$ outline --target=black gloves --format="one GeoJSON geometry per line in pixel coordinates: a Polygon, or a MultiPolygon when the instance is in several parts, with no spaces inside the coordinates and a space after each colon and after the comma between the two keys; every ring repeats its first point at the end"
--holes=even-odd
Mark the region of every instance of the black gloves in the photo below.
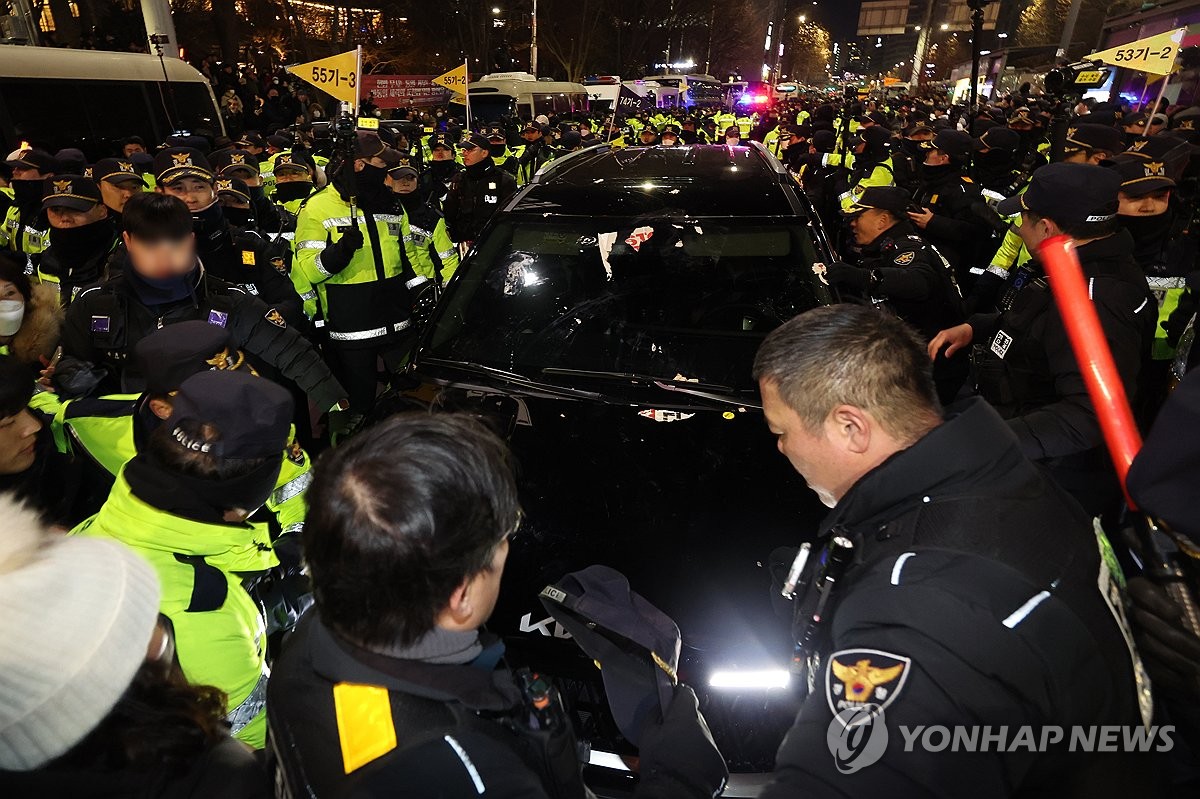
{"type": "Polygon", "coordinates": [[[665,797],[680,799],[716,796],[723,790],[729,775],[724,758],[716,747],[706,723],[699,710],[697,697],[692,689],[681,684],[676,689],[674,698],[661,723],[650,723],[643,729],[639,748],[641,781],[635,795],[638,799],[665,797]]]}
{"type": "Polygon", "coordinates": [[[321,267],[324,271],[330,274],[337,274],[348,266],[355,253],[364,246],[364,238],[361,228],[355,226],[351,228],[343,228],[343,236],[336,242],[330,241],[320,255],[321,267]]]}
{"type": "Polygon", "coordinates": [[[1175,696],[1196,702],[1200,701],[1200,639],[1186,627],[1182,618],[1182,610],[1164,587],[1145,577],[1135,577],[1128,580],[1128,592],[1133,604],[1132,619],[1137,647],[1155,688],[1175,696]]]}
{"type": "Polygon", "coordinates": [[[843,286],[863,293],[868,289],[870,282],[870,271],[865,269],[841,262],[834,262],[826,265],[826,279],[830,284],[843,286]]]}
{"type": "Polygon", "coordinates": [[[51,382],[56,393],[63,399],[77,399],[91,395],[108,374],[102,367],[96,367],[92,363],[67,356],[61,359],[51,375],[51,382]]]}

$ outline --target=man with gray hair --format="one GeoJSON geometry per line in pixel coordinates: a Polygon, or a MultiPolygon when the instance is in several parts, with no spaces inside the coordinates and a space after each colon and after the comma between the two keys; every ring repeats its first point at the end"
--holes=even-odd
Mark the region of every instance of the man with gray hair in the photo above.
{"type": "Polygon", "coordinates": [[[1014,795],[1101,796],[1148,794],[1137,755],[1068,752],[1069,733],[1060,744],[1037,746],[1057,729],[1117,724],[1132,729],[1149,722],[1149,685],[1127,639],[1116,563],[1079,506],[1023,455],[1016,436],[986,402],[974,398],[943,412],[938,401],[924,344],[902,321],[869,308],[843,305],[813,310],[786,323],[766,338],[754,363],[767,423],[783,453],[831,511],[815,542],[799,551],[789,571],[783,595],[794,598],[795,661],[807,679],[807,698],[778,755],[774,782],[761,794],[764,799],[799,796],[1010,796],[1014,795]],[[978,737],[983,727],[1011,736],[1028,727],[1035,744],[947,747],[919,736],[932,725],[978,737]]]}

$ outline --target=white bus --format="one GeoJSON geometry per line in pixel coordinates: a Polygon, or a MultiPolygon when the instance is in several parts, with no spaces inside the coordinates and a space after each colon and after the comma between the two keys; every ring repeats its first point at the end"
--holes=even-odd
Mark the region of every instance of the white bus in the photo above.
{"type": "Polygon", "coordinates": [[[202,74],[182,60],[149,55],[0,44],[0,151],[9,152],[26,142],[53,153],[65,147],[79,147],[90,160],[112,155],[120,138],[139,134],[151,146],[165,140],[173,131],[182,130],[216,136],[225,132],[212,89],[202,74]]]}
{"type": "Polygon", "coordinates": [[[468,85],[467,90],[470,104],[472,121],[494,122],[505,116],[532,119],[539,115],[545,115],[581,112],[588,109],[588,92],[586,87],[579,83],[538,79],[528,72],[491,73],[468,85]]]}

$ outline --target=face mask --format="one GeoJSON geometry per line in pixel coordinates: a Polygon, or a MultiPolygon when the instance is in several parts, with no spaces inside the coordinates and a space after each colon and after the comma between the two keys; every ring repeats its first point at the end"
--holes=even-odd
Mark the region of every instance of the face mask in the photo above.
{"type": "Polygon", "coordinates": [[[1172,214],[1165,212],[1152,216],[1134,216],[1122,215],[1118,217],[1121,224],[1131,235],[1136,243],[1141,245],[1159,241],[1163,239],[1169,231],[1172,223],[1172,214]]]}
{"type": "Polygon", "coordinates": [[[10,183],[17,206],[23,210],[29,210],[40,206],[43,193],[43,182],[39,180],[12,180],[10,183]]]}
{"type": "Polygon", "coordinates": [[[918,168],[922,179],[928,182],[936,181],[944,178],[952,173],[957,172],[955,165],[951,163],[939,165],[929,165],[922,162],[918,168]]]}
{"type": "Polygon", "coordinates": [[[25,310],[25,304],[23,300],[0,300],[0,336],[13,336],[18,332],[22,324],[25,310]]]}
{"type": "Polygon", "coordinates": [[[202,240],[219,233],[225,220],[222,206],[214,200],[214,203],[206,208],[192,213],[193,227],[198,239],[202,240]]]}
{"type": "Polygon", "coordinates": [[[114,228],[112,220],[107,217],[92,223],[72,228],[50,228],[49,235],[50,245],[62,266],[68,272],[76,270],[83,266],[85,262],[104,254],[111,250],[114,240],[114,228]]]}
{"type": "Polygon", "coordinates": [[[254,222],[251,209],[244,209],[233,207],[223,207],[223,216],[234,226],[245,229],[253,226],[254,222]]]}
{"type": "Polygon", "coordinates": [[[489,144],[488,148],[489,154],[493,157],[498,157],[504,154],[507,148],[506,143],[501,143],[499,144],[489,144]]]}
{"type": "Polygon", "coordinates": [[[362,171],[357,173],[355,177],[359,203],[366,210],[373,212],[378,212],[391,207],[395,200],[392,190],[385,184],[387,169],[367,164],[362,171]]]}
{"type": "Polygon", "coordinates": [[[292,181],[290,182],[277,184],[276,189],[275,198],[278,202],[285,203],[303,199],[311,193],[313,185],[310,181],[292,181]]]}

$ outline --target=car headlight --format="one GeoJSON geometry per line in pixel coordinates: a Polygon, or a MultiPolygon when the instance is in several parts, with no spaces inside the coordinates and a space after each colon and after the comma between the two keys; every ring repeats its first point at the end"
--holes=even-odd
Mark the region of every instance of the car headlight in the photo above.
{"type": "Polygon", "coordinates": [[[762,670],[717,670],[712,672],[709,678],[708,685],[713,688],[724,689],[758,690],[781,689],[788,687],[790,683],[790,672],[785,669],[764,669],[762,670]]]}

